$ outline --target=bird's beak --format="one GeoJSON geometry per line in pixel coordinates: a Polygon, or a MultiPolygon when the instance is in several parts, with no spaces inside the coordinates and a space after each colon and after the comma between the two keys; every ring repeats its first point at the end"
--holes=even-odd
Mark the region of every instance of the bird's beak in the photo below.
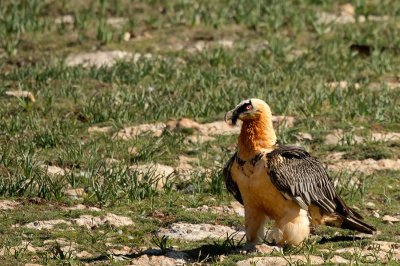
{"type": "Polygon", "coordinates": [[[235,109],[228,111],[225,115],[225,121],[226,123],[230,123],[231,121],[232,125],[236,125],[236,123],[238,119],[239,116],[238,115],[236,109],[235,109]]]}

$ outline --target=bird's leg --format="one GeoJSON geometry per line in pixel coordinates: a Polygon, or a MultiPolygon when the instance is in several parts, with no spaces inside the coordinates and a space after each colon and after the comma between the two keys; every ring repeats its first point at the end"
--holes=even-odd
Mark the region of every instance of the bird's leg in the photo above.
{"type": "Polygon", "coordinates": [[[253,206],[247,206],[245,204],[245,226],[247,241],[248,245],[253,245],[253,246],[263,240],[264,236],[264,226],[266,218],[266,216],[263,211],[253,206]]]}

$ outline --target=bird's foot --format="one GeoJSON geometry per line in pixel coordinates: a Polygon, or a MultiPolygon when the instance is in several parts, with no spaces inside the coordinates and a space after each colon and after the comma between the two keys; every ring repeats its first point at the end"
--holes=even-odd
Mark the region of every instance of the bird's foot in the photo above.
{"type": "Polygon", "coordinates": [[[245,254],[252,253],[256,251],[255,246],[256,248],[256,244],[255,244],[251,242],[246,242],[246,244],[242,247],[237,249],[236,252],[236,253],[245,254]]]}

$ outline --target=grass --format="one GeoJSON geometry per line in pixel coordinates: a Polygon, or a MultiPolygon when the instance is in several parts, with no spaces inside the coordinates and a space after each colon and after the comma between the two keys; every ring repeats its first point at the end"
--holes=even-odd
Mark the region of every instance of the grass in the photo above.
{"type": "MultiPolygon", "coordinates": [[[[171,239],[153,239],[154,231],[175,222],[213,223],[239,227],[244,221],[237,216],[183,211],[182,206],[193,208],[204,205],[225,205],[234,199],[226,191],[222,180],[221,166],[232,155],[237,136],[217,136],[216,140],[200,144],[185,143],[186,137],[196,133],[191,130],[166,132],[158,139],[145,134],[129,140],[114,139],[113,134],[125,127],[146,123],[165,122],[185,116],[203,123],[222,119],[224,113],[244,98],[257,97],[266,100],[275,114],[296,116],[295,127],[278,126],[277,133],[284,143],[297,143],[296,133],[307,132],[313,135],[313,141],[299,143],[322,161],[331,152],[344,151],[344,159],[398,159],[400,148],[397,141],[383,142],[368,139],[372,131],[400,131],[400,89],[389,87],[388,82],[399,83],[400,59],[398,52],[400,43],[398,18],[400,11],[400,4],[393,1],[352,1],[356,16],[389,16],[384,22],[370,21],[345,24],[321,24],[318,19],[321,12],[340,13],[340,4],[336,1],[179,1],[76,0],[66,1],[17,0],[0,3],[0,175],[0,197],[22,202],[17,211],[1,210],[0,215],[0,247],[11,248],[27,241],[37,246],[43,246],[43,240],[63,237],[78,244],[78,250],[86,250],[98,257],[110,258],[105,240],[117,245],[159,247],[166,252],[171,245],[187,251],[193,258],[216,264],[230,264],[253,255],[229,254],[238,244],[230,238],[187,242],[171,239]],[[65,211],[59,207],[78,203],[62,192],[70,188],[83,188],[86,193],[79,202],[91,206],[103,207],[104,211],[131,217],[136,226],[122,228],[122,234],[115,228],[84,229],[74,225],[74,230],[38,231],[21,227],[12,229],[12,224],[51,219],[68,219],[91,211],[65,211]],[[110,67],[67,66],[65,59],[71,53],[90,52],[96,50],[120,50],[137,53],[151,53],[153,58],[121,61],[110,67]],[[185,180],[168,179],[159,192],[155,185],[159,178],[151,167],[143,173],[133,170],[130,166],[154,163],[177,166],[181,155],[197,159],[185,180]],[[335,145],[324,145],[324,135],[336,129],[342,129],[346,134],[345,142],[335,145]],[[36,102],[21,98],[9,98],[3,95],[7,90],[26,90],[35,94],[36,102]],[[70,171],[65,175],[48,175],[41,165],[57,166],[70,171]],[[350,49],[352,44],[369,46],[371,55],[364,55],[350,49]],[[110,126],[112,131],[105,133],[87,133],[90,126],[110,126]],[[197,53],[189,50],[201,41],[207,43],[207,47],[197,53]],[[119,25],[108,24],[109,18],[127,18],[119,25]],[[347,81],[348,87],[330,86],[326,83],[347,81]],[[233,40],[233,48],[224,47],[219,40],[233,40]],[[69,14],[74,22],[54,22],[69,14]],[[355,142],[355,135],[368,137],[363,143],[355,142]],[[156,210],[166,215],[162,220],[153,215],[156,210]],[[133,36],[128,42],[122,39],[127,31],[133,36]],[[116,164],[108,164],[106,158],[118,159],[116,164]],[[217,261],[220,254],[227,255],[223,262],[217,261]],[[201,168],[210,169],[209,175],[202,173],[201,168]],[[137,153],[127,152],[134,147],[137,153]]],[[[376,226],[382,232],[376,239],[393,241],[399,230],[398,223],[388,227],[365,208],[365,202],[373,202],[381,215],[395,214],[399,207],[398,171],[387,170],[368,175],[347,172],[331,173],[332,178],[338,181],[338,191],[350,205],[358,206],[368,222],[376,226]],[[350,183],[354,176],[360,179],[360,183],[350,183]]],[[[8,265],[33,261],[45,264],[83,264],[85,260],[64,252],[56,243],[52,252],[34,255],[23,246],[2,256],[8,265]]],[[[323,237],[333,237],[336,229],[318,228],[319,238],[302,249],[287,254],[316,254],[326,258],[333,256],[317,250],[325,248],[332,250],[339,247],[365,245],[369,239],[320,243],[323,237]]],[[[367,259],[355,254],[343,256],[355,263],[366,263],[367,259]]],[[[341,235],[350,236],[348,231],[340,231],[341,235]]]]}

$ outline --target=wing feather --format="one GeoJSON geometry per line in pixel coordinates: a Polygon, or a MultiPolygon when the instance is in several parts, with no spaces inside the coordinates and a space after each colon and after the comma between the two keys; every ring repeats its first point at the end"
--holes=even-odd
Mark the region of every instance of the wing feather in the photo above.
{"type": "Polygon", "coordinates": [[[238,186],[236,182],[232,179],[231,169],[234,163],[237,159],[237,151],[228,161],[225,165],[223,170],[223,174],[226,187],[229,192],[233,195],[236,200],[242,204],[243,204],[243,200],[238,186]]]}
{"type": "MultiPolygon", "coordinates": [[[[289,195],[293,201],[299,204],[300,207],[307,210],[309,205],[314,204],[321,208],[328,213],[332,213],[336,211],[338,204],[341,205],[342,201],[336,192],[334,186],[322,164],[312,157],[304,150],[296,146],[284,145],[267,154],[268,166],[268,173],[272,182],[282,194],[289,195]]],[[[344,214],[348,213],[348,206],[344,206],[344,214]]]]}

